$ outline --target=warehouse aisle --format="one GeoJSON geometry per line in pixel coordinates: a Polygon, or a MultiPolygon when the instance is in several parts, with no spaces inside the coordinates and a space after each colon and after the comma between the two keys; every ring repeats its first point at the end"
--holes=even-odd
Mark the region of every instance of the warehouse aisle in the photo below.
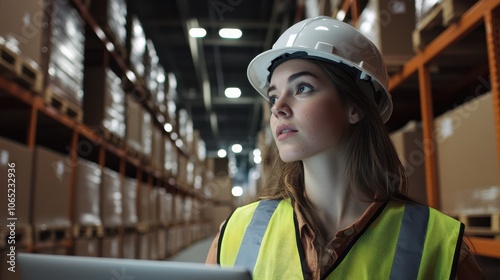
{"type": "Polygon", "coordinates": [[[167,259],[168,261],[191,262],[200,263],[204,263],[211,244],[215,236],[210,236],[197,242],[186,248],[175,255],[167,259]]]}

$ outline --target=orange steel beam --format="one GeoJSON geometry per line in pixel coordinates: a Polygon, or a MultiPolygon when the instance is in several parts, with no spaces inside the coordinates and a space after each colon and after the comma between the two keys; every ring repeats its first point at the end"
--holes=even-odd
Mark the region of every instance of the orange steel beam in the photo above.
{"type": "Polygon", "coordinates": [[[485,18],[486,35],[488,52],[491,88],[494,110],[494,117],[496,130],[497,146],[497,156],[500,163],[500,17],[500,7],[486,13],[485,18]]]}
{"type": "Polygon", "coordinates": [[[359,1],[357,0],[351,0],[351,13],[352,25],[356,26],[357,23],[359,18],[360,12],[360,8],[359,1]]]}
{"type": "Polygon", "coordinates": [[[78,151],[77,153],[79,135],[77,131],[73,129],[73,134],[71,146],[69,153],[70,160],[71,164],[70,169],[71,167],[71,172],[70,183],[68,205],[69,209],[68,213],[69,219],[73,223],[75,223],[74,218],[74,214],[76,202],[76,193],[77,173],[78,151]]]}
{"type": "Polygon", "coordinates": [[[6,92],[20,100],[29,105],[33,105],[33,93],[32,93],[28,90],[23,88],[15,82],[12,81],[5,77],[6,76],[1,75],[0,78],[0,89],[4,92],[6,92]]]}
{"type": "Polygon", "coordinates": [[[27,144],[28,148],[32,151],[34,151],[36,144],[37,125],[38,121],[38,107],[34,105],[35,101],[33,101],[32,104],[30,120],[28,131],[27,140],[27,144]]]}
{"type": "Polygon", "coordinates": [[[496,258],[500,258],[500,243],[498,240],[475,237],[470,237],[463,239],[472,246],[470,246],[472,250],[475,254],[483,256],[496,258]]]}
{"type": "Polygon", "coordinates": [[[342,6],[341,10],[345,12],[346,14],[347,16],[347,14],[350,10],[351,6],[351,0],[344,0],[343,4],[342,2],[342,6]]]}
{"type": "Polygon", "coordinates": [[[390,79],[389,88],[390,91],[397,87],[413,74],[418,71],[420,62],[426,64],[442,52],[448,47],[465,36],[472,30],[480,24],[486,13],[490,12],[498,6],[500,6],[500,0],[480,0],[466,12],[462,16],[459,21],[451,25],[431,42],[422,52],[416,55],[405,64],[401,72],[393,75],[390,79]]]}
{"type": "Polygon", "coordinates": [[[437,176],[436,157],[436,144],[433,137],[434,125],[433,103],[432,99],[431,80],[428,67],[422,63],[419,67],[418,72],[419,78],[420,100],[422,119],[423,140],[424,146],[426,181],[427,198],[429,206],[439,209],[439,197],[437,176]]]}

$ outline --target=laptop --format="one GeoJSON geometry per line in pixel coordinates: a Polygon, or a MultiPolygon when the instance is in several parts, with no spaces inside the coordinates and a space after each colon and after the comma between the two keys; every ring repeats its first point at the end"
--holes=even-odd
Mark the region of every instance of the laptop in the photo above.
{"type": "Polygon", "coordinates": [[[173,279],[178,280],[191,280],[196,279],[219,280],[251,280],[251,274],[246,269],[241,267],[230,268],[221,268],[215,265],[209,265],[198,263],[130,259],[54,255],[24,253],[18,253],[18,263],[23,279],[28,280],[48,279],[55,280],[65,280],[69,279],[76,280],[138,280],[142,279],[157,280],[173,279]]]}

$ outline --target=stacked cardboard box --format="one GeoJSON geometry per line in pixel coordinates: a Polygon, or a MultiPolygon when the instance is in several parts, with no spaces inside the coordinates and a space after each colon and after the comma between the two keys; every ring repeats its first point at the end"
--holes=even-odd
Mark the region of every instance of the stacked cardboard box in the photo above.
{"type": "Polygon", "coordinates": [[[425,171],[425,160],[422,130],[421,124],[420,124],[415,121],[411,121],[407,125],[400,129],[391,133],[391,138],[394,144],[396,150],[402,163],[405,167],[408,177],[408,196],[423,203],[427,202],[426,182],[425,171]]]}
{"type": "Polygon", "coordinates": [[[122,194],[121,187],[120,174],[117,172],[108,168],[103,168],[102,189],[102,223],[105,228],[118,228],[123,225],[122,214],[123,209],[122,200],[122,194]]]}
{"type": "Polygon", "coordinates": [[[102,174],[101,167],[97,164],[83,159],[79,159],[76,168],[75,201],[73,222],[80,227],[89,226],[99,226],[103,223],[101,221],[100,204],[100,197],[102,174]]]}
{"type": "MultiPolygon", "coordinates": [[[[388,67],[393,66],[400,66],[407,62],[414,54],[412,39],[412,33],[415,27],[415,5],[409,1],[377,0],[371,0],[363,10],[360,15],[359,19],[356,26],[360,32],[372,40],[381,52],[388,67]],[[394,34],[398,34],[397,40],[394,40],[394,34]]],[[[344,46],[347,48],[353,48],[352,51],[356,52],[357,46],[344,46]]]]}
{"type": "Polygon", "coordinates": [[[475,214],[496,213],[500,212],[500,188],[498,172],[498,162],[494,120],[492,94],[488,93],[475,98],[440,116],[435,120],[436,136],[437,163],[439,178],[439,184],[442,210],[451,214],[475,214]]]}

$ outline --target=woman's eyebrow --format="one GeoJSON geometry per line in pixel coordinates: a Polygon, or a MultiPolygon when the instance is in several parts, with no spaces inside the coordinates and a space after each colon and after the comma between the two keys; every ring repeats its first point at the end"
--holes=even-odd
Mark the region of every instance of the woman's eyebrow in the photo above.
{"type": "Polygon", "coordinates": [[[318,78],[317,75],[313,74],[312,72],[306,71],[303,71],[296,73],[289,76],[288,81],[289,83],[298,78],[302,76],[311,76],[315,78],[318,78]]]}
{"type": "MultiPolygon", "coordinates": [[[[317,75],[313,74],[312,72],[306,71],[300,71],[302,72],[295,73],[289,76],[288,81],[288,83],[290,83],[294,80],[302,76],[311,76],[315,78],[318,78],[317,75]]],[[[274,86],[270,86],[267,91],[267,95],[269,95],[269,91],[270,92],[276,89],[277,88],[273,85],[274,86]]]]}
{"type": "Polygon", "coordinates": [[[276,89],[277,88],[273,85],[274,86],[270,86],[267,91],[267,95],[269,98],[269,92],[270,92],[276,89]]]}

